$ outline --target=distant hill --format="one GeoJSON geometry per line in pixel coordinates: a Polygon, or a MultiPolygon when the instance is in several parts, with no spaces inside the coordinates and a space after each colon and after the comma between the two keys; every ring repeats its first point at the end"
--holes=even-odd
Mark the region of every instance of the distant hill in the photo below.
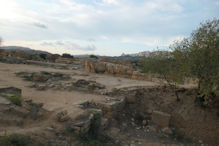
{"type": "Polygon", "coordinates": [[[141,52],[132,54],[124,54],[124,53],[120,56],[124,56],[137,57],[149,57],[151,53],[150,51],[143,51],[145,52],[141,52]]]}
{"type": "Polygon", "coordinates": [[[161,53],[165,53],[169,54],[171,52],[167,51],[143,51],[145,52],[141,52],[132,54],[124,54],[124,53],[120,56],[123,57],[140,57],[140,58],[144,57],[148,57],[156,55],[161,53]]]}
{"type": "Polygon", "coordinates": [[[1,46],[0,49],[8,50],[15,51],[19,51],[20,50],[25,52],[29,54],[39,54],[43,53],[44,54],[51,55],[51,53],[44,51],[38,50],[34,50],[30,48],[26,47],[16,46],[1,46]]]}

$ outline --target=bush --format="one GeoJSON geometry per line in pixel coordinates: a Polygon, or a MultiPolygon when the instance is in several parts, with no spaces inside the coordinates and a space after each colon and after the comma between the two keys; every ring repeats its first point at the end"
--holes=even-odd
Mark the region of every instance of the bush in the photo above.
{"type": "Polygon", "coordinates": [[[194,78],[198,79],[198,93],[197,100],[203,106],[208,107],[214,105],[216,102],[218,97],[216,94],[219,83],[219,27],[219,20],[211,20],[213,21],[208,21],[200,25],[202,26],[196,30],[192,33],[190,37],[180,42],[174,46],[173,51],[173,57],[176,58],[176,62],[179,66],[181,64],[188,67],[187,69],[183,69],[187,77],[194,78]],[[177,57],[182,55],[184,59],[181,57],[177,57]]]}
{"type": "Polygon", "coordinates": [[[176,42],[172,45],[170,47],[173,51],[168,55],[163,54],[159,53],[154,56],[145,59],[143,67],[144,72],[149,72],[158,74],[162,76],[169,83],[175,84],[184,81],[185,78],[189,78],[198,79],[198,86],[197,101],[203,106],[208,107],[214,105],[219,105],[218,101],[219,97],[217,94],[219,86],[219,25],[219,20],[211,20],[213,21],[208,21],[200,26],[201,27],[193,32],[189,38],[186,38],[181,41],[176,42]]]}
{"type": "Polygon", "coordinates": [[[89,57],[91,58],[98,59],[98,57],[94,55],[90,55],[89,57]]]}
{"type": "Polygon", "coordinates": [[[61,57],[66,58],[74,58],[72,55],[65,53],[61,55],[63,56],[61,57]]]}
{"type": "Polygon", "coordinates": [[[8,136],[5,134],[2,138],[1,136],[0,142],[0,146],[30,146],[32,145],[31,142],[30,138],[24,135],[19,134],[15,134],[8,136]]]}
{"type": "Polygon", "coordinates": [[[42,53],[38,56],[40,56],[40,58],[46,60],[48,56],[47,55],[47,54],[42,53]]]}
{"type": "Polygon", "coordinates": [[[9,98],[12,103],[16,105],[21,106],[22,104],[22,96],[20,95],[15,95],[13,96],[12,96],[9,98]]]}

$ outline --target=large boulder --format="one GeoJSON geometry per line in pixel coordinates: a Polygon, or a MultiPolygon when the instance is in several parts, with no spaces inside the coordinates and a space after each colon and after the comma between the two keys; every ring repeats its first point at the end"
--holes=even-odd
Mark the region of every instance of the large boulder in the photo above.
{"type": "Polygon", "coordinates": [[[111,63],[107,63],[106,66],[106,73],[112,74],[116,73],[114,72],[115,68],[114,70],[115,66],[115,65],[111,63]]]}
{"type": "Polygon", "coordinates": [[[97,62],[95,65],[95,72],[98,73],[104,73],[106,70],[106,63],[102,62],[97,62]]]}

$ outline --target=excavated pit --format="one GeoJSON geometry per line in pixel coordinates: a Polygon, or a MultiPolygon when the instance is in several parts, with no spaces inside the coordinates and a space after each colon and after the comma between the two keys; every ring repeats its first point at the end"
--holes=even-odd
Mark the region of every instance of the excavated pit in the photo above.
{"type": "Polygon", "coordinates": [[[206,109],[202,108],[193,101],[195,101],[196,93],[195,89],[189,89],[181,88],[177,89],[181,101],[178,102],[174,92],[172,89],[166,86],[160,87],[134,87],[128,88],[116,89],[112,92],[108,94],[114,97],[118,96],[122,96],[126,98],[126,104],[123,110],[116,115],[116,122],[118,127],[121,127],[118,125],[129,125],[124,127],[125,131],[127,132],[134,133],[131,131],[127,131],[132,125],[136,129],[142,129],[142,131],[146,131],[151,128],[151,131],[154,131],[159,138],[163,139],[164,143],[172,143],[167,139],[165,137],[173,138],[175,144],[185,144],[183,145],[202,144],[217,145],[219,142],[219,119],[216,112],[216,109],[206,109]]]}

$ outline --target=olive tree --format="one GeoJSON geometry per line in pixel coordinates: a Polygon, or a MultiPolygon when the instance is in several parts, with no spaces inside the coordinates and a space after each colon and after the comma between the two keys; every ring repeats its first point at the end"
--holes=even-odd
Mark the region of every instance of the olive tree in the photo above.
{"type": "Polygon", "coordinates": [[[212,103],[213,99],[217,96],[216,93],[216,89],[218,88],[219,74],[219,20],[214,20],[210,21],[205,22],[207,23],[201,24],[201,27],[194,31],[189,39],[190,43],[188,49],[188,54],[189,52],[188,58],[190,70],[189,71],[191,77],[196,77],[199,81],[198,86],[199,94],[199,98],[203,104],[203,105],[207,106],[212,103]]]}
{"type": "Polygon", "coordinates": [[[197,100],[204,106],[209,106],[214,104],[218,104],[219,98],[218,89],[219,91],[219,20],[215,19],[213,20],[202,23],[198,29],[192,32],[190,37],[186,38],[181,41],[176,41],[173,45],[169,46],[172,51],[169,56],[163,54],[147,58],[144,60],[143,69],[146,72],[156,73],[161,75],[166,81],[172,85],[177,85],[175,84],[182,81],[186,78],[192,78],[198,80],[198,89],[197,100]]]}
{"type": "Polygon", "coordinates": [[[177,101],[180,101],[176,87],[176,81],[178,81],[177,71],[177,67],[175,63],[175,60],[171,57],[171,53],[166,51],[155,51],[157,52],[152,52],[149,57],[145,58],[143,62],[143,68],[142,68],[145,73],[149,73],[153,75],[157,76],[165,80],[170,87],[172,88],[175,93],[175,95],[177,99],[177,101]]]}
{"type": "Polygon", "coordinates": [[[198,79],[198,91],[197,100],[204,106],[210,106],[215,103],[218,99],[219,94],[217,96],[219,81],[219,20],[213,19],[215,20],[209,21],[204,22],[206,23],[202,23],[198,29],[192,32],[191,36],[181,41],[174,43],[171,47],[173,50],[172,54],[172,58],[174,58],[176,66],[178,66],[178,75],[182,77],[188,77],[198,79]]]}

